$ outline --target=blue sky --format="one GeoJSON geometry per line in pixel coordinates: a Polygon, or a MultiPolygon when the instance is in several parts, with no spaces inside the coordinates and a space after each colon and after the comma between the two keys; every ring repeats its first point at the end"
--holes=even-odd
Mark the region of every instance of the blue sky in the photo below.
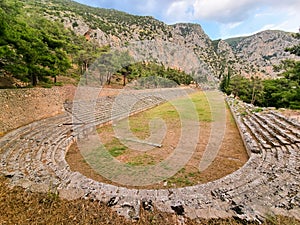
{"type": "Polygon", "coordinates": [[[281,30],[294,32],[298,32],[300,25],[300,0],[75,0],[84,4],[102,8],[111,8],[127,12],[131,14],[152,16],[168,24],[172,24],[180,22],[190,22],[200,24],[211,39],[215,39],[250,35],[260,31],[269,29],[274,30],[281,30]]]}

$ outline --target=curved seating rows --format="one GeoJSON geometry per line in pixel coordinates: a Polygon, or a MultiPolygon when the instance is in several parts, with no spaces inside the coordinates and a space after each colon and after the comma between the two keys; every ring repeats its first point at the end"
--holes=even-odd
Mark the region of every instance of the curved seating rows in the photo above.
{"type": "Polygon", "coordinates": [[[85,198],[105,202],[120,214],[135,219],[139,217],[139,209],[143,206],[154,206],[163,211],[186,215],[191,218],[209,218],[235,216],[242,219],[262,221],[267,214],[272,213],[293,216],[299,219],[300,211],[300,162],[300,127],[298,123],[290,120],[274,111],[255,112],[251,106],[233,99],[228,99],[227,101],[234,115],[248,151],[251,152],[248,162],[239,170],[221,179],[205,184],[175,189],[152,190],[134,189],[129,189],[95,181],[77,172],[71,171],[65,157],[70,145],[79,139],[87,128],[105,123],[115,118],[127,117],[129,106],[132,113],[147,109],[173,98],[178,98],[183,94],[181,89],[163,89],[144,92],[140,91],[125,93],[116,101],[116,97],[100,97],[92,102],[76,101],[72,104],[66,105],[66,113],[50,118],[35,122],[15,130],[9,133],[0,139],[0,171],[11,180],[12,184],[38,191],[47,191],[51,188],[57,189],[63,198],[85,198]],[[78,128],[74,129],[70,124],[78,128]],[[92,104],[94,108],[90,109],[92,104]]]}

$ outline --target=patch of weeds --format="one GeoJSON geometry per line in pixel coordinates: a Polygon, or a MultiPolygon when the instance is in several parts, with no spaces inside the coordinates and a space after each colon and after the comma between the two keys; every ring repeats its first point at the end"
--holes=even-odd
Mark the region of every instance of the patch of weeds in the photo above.
{"type": "Polygon", "coordinates": [[[117,138],[113,138],[110,142],[104,145],[108,152],[114,157],[116,157],[122,155],[125,151],[126,149],[127,151],[127,147],[120,143],[120,142],[117,138]]]}
{"type": "Polygon", "coordinates": [[[126,146],[115,146],[109,149],[108,150],[110,154],[114,157],[116,157],[122,155],[127,148],[126,146]]]}
{"type": "Polygon", "coordinates": [[[254,113],[258,113],[263,111],[263,109],[259,107],[257,108],[255,108],[251,111],[254,113]]]}
{"type": "Polygon", "coordinates": [[[168,184],[169,187],[170,185],[170,187],[175,185],[176,186],[189,186],[193,184],[188,177],[182,177],[174,176],[172,177],[167,180],[168,184]]]}
{"type": "Polygon", "coordinates": [[[267,213],[265,216],[265,220],[264,224],[269,225],[300,225],[299,220],[296,219],[296,218],[280,216],[281,215],[275,215],[272,213],[267,213]]]}
{"type": "Polygon", "coordinates": [[[197,184],[200,180],[201,182],[201,176],[200,178],[201,172],[199,171],[192,171],[188,169],[184,168],[183,168],[179,170],[174,176],[167,179],[168,185],[169,187],[173,187],[175,186],[177,187],[190,186],[197,184]]]}
{"type": "Polygon", "coordinates": [[[242,116],[247,116],[249,114],[245,111],[243,111],[239,114],[242,116]]]}
{"type": "Polygon", "coordinates": [[[41,83],[41,85],[40,83],[41,87],[46,88],[52,88],[53,85],[49,83],[41,83]]]}
{"type": "Polygon", "coordinates": [[[177,173],[185,173],[186,169],[184,167],[180,169],[177,173]]]}
{"type": "Polygon", "coordinates": [[[127,161],[127,165],[132,166],[140,166],[153,165],[155,164],[154,157],[147,154],[142,154],[144,155],[140,155],[133,158],[128,162],[127,161]]]}
{"type": "Polygon", "coordinates": [[[104,133],[113,132],[113,127],[111,125],[107,125],[107,126],[98,127],[97,130],[98,133],[104,133]]]}
{"type": "Polygon", "coordinates": [[[277,225],[278,223],[277,217],[273,214],[268,213],[267,215],[266,213],[265,220],[266,218],[266,223],[270,225],[277,225]]]}
{"type": "Polygon", "coordinates": [[[61,82],[57,82],[53,84],[56,86],[63,86],[63,83],[61,82]]]}
{"type": "Polygon", "coordinates": [[[189,175],[187,176],[191,177],[195,177],[197,175],[193,172],[191,172],[187,174],[189,175]]]}
{"type": "Polygon", "coordinates": [[[59,201],[59,192],[58,194],[57,188],[55,188],[53,189],[49,187],[49,189],[47,193],[46,197],[45,197],[39,200],[41,201],[38,201],[42,204],[50,205],[55,202],[59,201]]]}
{"type": "Polygon", "coordinates": [[[144,127],[132,127],[130,130],[134,133],[141,132],[145,132],[145,131],[144,127]]]}

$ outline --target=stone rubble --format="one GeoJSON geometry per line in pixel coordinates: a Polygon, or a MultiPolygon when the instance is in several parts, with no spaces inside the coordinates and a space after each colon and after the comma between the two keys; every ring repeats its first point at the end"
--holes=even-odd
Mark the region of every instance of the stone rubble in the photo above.
{"type": "Polygon", "coordinates": [[[230,98],[226,99],[234,116],[250,157],[247,163],[241,168],[233,173],[218,180],[204,184],[174,189],[149,190],[143,189],[129,189],[95,181],[77,172],[72,172],[65,159],[66,154],[71,144],[87,135],[92,127],[107,123],[114,119],[128,117],[128,106],[131,113],[139,112],[183,95],[182,89],[158,89],[146,92],[140,91],[125,93],[118,101],[112,115],[111,111],[116,100],[111,97],[102,97],[93,102],[75,102],[71,105],[65,105],[66,113],[53,117],[34,122],[13,131],[0,138],[0,172],[10,179],[12,185],[18,185],[33,191],[42,191],[57,190],[61,197],[72,199],[81,198],[104,202],[122,215],[135,220],[139,218],[140,207],[152,211],[154,207],[162,211],[192,218],[214,218],[235,217],[244,220],[254,220],[260,222],[271,213],[295,217],[300,220],[300,136],[300,125],[271,110],[264,110],[258,113],[255,107],[230,98]],[[131,103],[129,99],[134,95],[137,100],[131,103]],[[95,104],[94,111],[88,108],[91,104],[95,104]],[[62,124],[75,124],[72,126],[62,124]]]}

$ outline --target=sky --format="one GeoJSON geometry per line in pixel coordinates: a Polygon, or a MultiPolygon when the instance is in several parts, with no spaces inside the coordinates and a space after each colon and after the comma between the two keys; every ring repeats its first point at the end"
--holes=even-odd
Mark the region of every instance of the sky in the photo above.
{"type": "Polygon", "coordinates": [[[292,32],[298,32],[300,27],[300,0],[76,0],[77,2],[96,7],[114,9],[126,12],[131,14],[145,16],[151,16],[168,24],[172,24],[182,22],[188,22],[200,24],[208,36],[212,39],[224,39],[232,37],[245,36],[251,35],[264,30],[280,30],[292,32]]]}

